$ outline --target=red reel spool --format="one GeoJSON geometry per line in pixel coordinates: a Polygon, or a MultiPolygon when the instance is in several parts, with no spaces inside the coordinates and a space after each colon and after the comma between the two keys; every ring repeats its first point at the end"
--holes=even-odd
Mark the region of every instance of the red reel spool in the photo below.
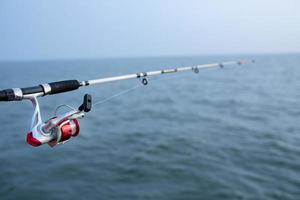
{"type": "Polygon", "coordinates": [[[61,136],[60,140],[57,142],[63,142],[68,140],[72,137],[76,137],[79,133],[80,131],[80,127],[79,123],[77,119],[73,119],[71,120],[66,121],[68,122],[63,122],[60,126],[61,136]]]}

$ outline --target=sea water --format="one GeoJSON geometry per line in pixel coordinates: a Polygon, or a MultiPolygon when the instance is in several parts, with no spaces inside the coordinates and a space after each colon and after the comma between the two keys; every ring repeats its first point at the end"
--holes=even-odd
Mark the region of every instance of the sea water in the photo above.
{"type": "MultiPolygon", "coordinates": [[[[191,72],[165,75],[158,78],[149,78],[149,84],[129,93],[96,106],[81,121],[81,131],[78,137],[72,139],[64,145],[51,148],[47,145],[36,148],[26,145],[25,138],[29,128],[33,107],[29,101],[17,102],[0,102],[0,122],[1,126],[0,153],[0,199],[155,199],[300,199],[300,55],[289,55],[254,55],[147,58],[119,59],[6,62],[0,63],[0,88],[25,87],[61,80],[70,79],[86,80],[173,67],[233,60],[241,58],[252,58],[256,60],[256,64],[203,70],[198,75],[191,72]]],[[[41,109],[44,120],[51,118],[57,105],[68,104],[74,107],[80,106],[84,93],[91,93],[95,102],[142,83],[139,79],[83,88],[77,91],[40,98],[41,109]]]]}

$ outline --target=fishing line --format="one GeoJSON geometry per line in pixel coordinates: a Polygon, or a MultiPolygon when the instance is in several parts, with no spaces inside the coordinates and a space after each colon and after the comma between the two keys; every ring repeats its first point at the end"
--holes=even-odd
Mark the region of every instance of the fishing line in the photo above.
{"type": "Polygon", "coordinates": [[[108,97],[96,102],[96,103],[93,104],[93,107],[97,105],[102,104],[111,100],[120,96],[128,93],[139,88],[143,86],[144,85],[139,84],[133,87],[122,91],[113,95],[108,97]]]}
{"type": "MultiPolygon", "coordinates": [[[[98,101],[91,105],[94,107],[97,105],[98,105],[111,101],[113,99],[126,94],[135,90],[143,86],[142,84],[139,84],[135,85],[135,86],[128,89],[122,91],[113,95],[98,101]]],[[[56,116],[59,109],[60,109],[64,107],[66,107],[70,109],[71,110],[77,110],[71,106],[67,104],[62,104],[60,105],[56,108],[54,112],[54,116],[56,116]]]]}
{"type": "MultiPolygon", "coordinates": [[[[97,105],[98,105],[111,101],[113,99],[126,94],[143,86],[144,85],[139,84],[133,87],[122,91],[113,95],[98,101],[91,105],[94,107],[97,105]]],[[[64,107],[66,107],[70,109],[71,110],[77,110],[71,106],[67,104],[62,104],[58,106],[57,107],[54,112],[54,116],[57,116],[58,109],[59,110],[64,107]]]]}
{"type": "MultiPolygon", "coordinates": [[[[143,83],[142,84],[138,84],[133,87],[122,91],[113,95],[103,99],[99,101],[98,101],[91,106],[95,107],[94,106],[108,102],[113,99],[126,94],[135,90],[143,86],[146,86],[143,83]]],[[[160,79],[157,77],[153,78],[150,80],[165,81],[173,79],[174,78],[170,77],[162,79],[162,78],[160,79]]],[[[147,78],[147,82],[148,84],[148,80],[147,78]]],[[[61,106],[63,106],[62,104],[61,106]]]]}

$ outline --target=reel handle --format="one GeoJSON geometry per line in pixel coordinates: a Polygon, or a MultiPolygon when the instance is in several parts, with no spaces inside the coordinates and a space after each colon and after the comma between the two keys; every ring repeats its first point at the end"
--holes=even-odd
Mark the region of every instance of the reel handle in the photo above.
{"type": "Polygon", "coordinates": [[[91,110],[92,106],[92,99],[91,95],[87,94],[84,95],[83,104],[79,106],[78,110],[80,111],[89,112],[91,110]]]}

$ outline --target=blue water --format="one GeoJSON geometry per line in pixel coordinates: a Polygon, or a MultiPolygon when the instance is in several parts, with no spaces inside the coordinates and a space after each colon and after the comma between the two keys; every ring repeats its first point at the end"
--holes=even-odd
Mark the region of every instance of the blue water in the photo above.
{"type": "MultiPolygon", "coordinates": [[[[239,56],[184,57],[90,60],[54,61],[0,63],[0,89],[24,86],[30,86],[46,82],[68,79],[76,79],[83,80],[158,69],[167,67],[216,62],[249,57],[258,61],[253,65],[239,66],[201,71],[198,75],[191,72],[170,75],[149,80],[149,85],[106,103],[95,107],[81,122],[81,134],[66,144],[52,149],[46,145],[38,148],[33,148],[25,143],[25,137],[28,130],[33,109],[30,102],[6,102],[0,103],[1,138],[0,143],[0,199],[147,199],[300,199],[300,92],[300,55],[243,55],[239,56]]],[[[91,93],[95,102],[138,84],[138,79],[82,89],[74,92],[40,98],[41,107],[44,120],[51,117],[56,106],[65,103],[75,106],[80,104],[85,93],[91,93]]]]}

